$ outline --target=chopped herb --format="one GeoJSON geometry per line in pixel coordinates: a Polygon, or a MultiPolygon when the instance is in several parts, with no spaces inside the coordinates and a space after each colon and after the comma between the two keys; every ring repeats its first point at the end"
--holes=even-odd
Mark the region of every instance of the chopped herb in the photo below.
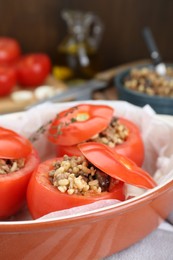
{"type": "Polygon", "coordinates": [[[75,118],[71,118],[71,122],[73,123],[77,121],[77,119],[75,118]]]}
{"type": "Polygon", "coordinates": [[[37,131],[32,134],[29,138],[29,139],[32,143],[38,140],[40,136],[40,135],[44,134],[47,130],[48,126],[52,123],[52,120],[49,121],[45,124],[41,126],[41,127],[37,129],[37,131]]]}

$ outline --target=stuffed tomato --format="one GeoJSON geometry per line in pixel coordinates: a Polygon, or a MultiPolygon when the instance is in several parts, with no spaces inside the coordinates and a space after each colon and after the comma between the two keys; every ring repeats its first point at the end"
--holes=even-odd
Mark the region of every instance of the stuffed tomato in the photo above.
{"type": "Polygon", "coordinates": [[[53,121],[49,129],[48,137],[50,141],[56,144],[57,156],[63,156],[64,154],[71,155],[81,155],[80,151],[77,145],[82,142],[86,142],[91,141],[102,143],[108,146],[117,152],[128,157],[140,166],[142,165],[144,158],[144,146],[140,131],[136,125],[132,122],[124,118],[114,116],[114,112],[112,108],[108,106],[86,104],[84,105],[80,105],[71,108],[58,114],[58,115],[53,121]]]}
{"type": "Polygon", "coordinates": [[[101,200],[110,199],[116,199],[122,202],[125,198],[124,191],[124,183],[128,183],[140,187],[147,189],[154,188],[156,184],[150,175],[136,165],[134,162],[123,156],[118,154],[108,147],[102,144],[94,142],[79,144],[79,149],[83,155],[77,156],[71,156],[65,155],[60,158],[54,158],[41,163],[38,168],[32,176],[29,183],[27,191],[27,201],[29,210],[33,218],[35,219],[51,212],[88,204],[101,200]]]}
{"type": "Polygon", "coordinates": [[[1,199],[0,208],[0,219],[4,219],[9,217],[17,213],[21,209],[24,204],[26,197],[26,192],[28,183],[32,173],[37,167],[39,163],[38,155],[32,145],[27,139],[11,130],[0,127],[0,195],[1,199]]]}

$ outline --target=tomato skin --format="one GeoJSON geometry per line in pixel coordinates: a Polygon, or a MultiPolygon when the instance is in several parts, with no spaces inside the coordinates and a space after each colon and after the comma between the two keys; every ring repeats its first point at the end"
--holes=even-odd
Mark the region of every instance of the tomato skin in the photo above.
{"type": "Polygon", "coordinates": [[[117,153],[107,146],[103,144],[94,142],[86,142],[78,145],[80,150],[82,153],[87,159],[89,161],[98,168],[109,175],[110,176],[124,182],[141,188],[148,189],[154,188],[157,185],[153,178],[145,171],[141,168],[136,165],[133,161],[126,157],[122,155],[117,153]]]}
{"type": "MultiPolygon", "coordinates": [[[[138,166],[142,166],[144,159],[144,146],[143,141],[141,137],[140,132],[137,126],[133,123],[125,118],[119,117],[118,120],[121,124],[125,125],[129,130],[129,135],[127,139],[124,143],[118,145],[111,149],[118,153],[128,157],[130,159],[134,161],[138,166]]],[[[57,156],[62,156],[66,154],[70,156],[75,155],[80,156],[81,154],[80,149],[79,151],[78,145],[69,146],[65,146],[57,145],[56,148],[56,152],[57,156]]]]}
{"type": "Polygon", "coordinates": [[[124,186],[123,182],[119,182],[119,183],[114,185],[110,192],[104,192],[100,195],[88,196],[84,196],[70,195],[61,192],[55,187],[50,183],[48,173],[52,167],[52,163],[56,160],[60,160],[63,158],[55,158],[46,161],[40,164],[37,170],[35,171],[30,180],[27,191],[27,202],[29,210],[31,214],[34,219],[38,218],[48,213],[69,208],[88,204],[99,200],[108,199],[113,199],[124,200],[124,193],[123,186],[124,186]]]}
{"type": "Polygon", "coordinates": [[[139,166],[142,166],[144,159],[145,154],[144,149],[144,144],[139,130],[135,124],[128,120],[124,118],[119,118],[119,122],[125,125],[129,130],[129,136],[125,142],[119,145],[118,145],[114,148],[113,149],[118,153],[122,155],[126,156],[133,161],[139,166]]]}
{"type": "Polygon", "coordinates": [[[81,104],[63,111],[58,114],[57,118],[54,119],[49,129],[48,139],[52,142],[59,145],[65,145],[69,146],[77,144],[86,140],[93,136],[99,132],[105,129],[110,122],[112,118],[113,114],[113,110],[110,106],[103,105],[81,104]],[[78,120],[80,115],[86,116],[86,120],[78,120]]]}
{"type": "Polygon", "coordinates": [[[24,168],[20,170],[15,172],[2,175],[1,173],[0,178],[0,199],[1,197],[0,206],[0,219],[5,219],[15,214],[21,209],[24,204],[26,197],[26,192],[28,183],[31,176],[33,172],[37,167],[39,163],[39,160],[37,152],[33,149],[31,153],[27,158],[26,164],[25,164],[24,168]]]}
{"type": "Polygon", "coordinates": [[[17,61],[21,54],[21,49],[20,45],[17,40],[9,37],[0,37],[0,65],[10,65],[17,61]]]}
{"type": "Polygon", "coordinates": [[[82,154],[79,149],[78,146],[79,145],[66,146],[60,145],[56,145],[55,150],[56,148],[56,154],[58,157],[62,157],[64,155],[72,156],[74,155],[79,156],[83,155],[82,154]]]}
{"type": "Polygon", "coordinates": [[[48,55],[43,53],[33,53],[31,54],[23,55],[19,61],[17,67],[17,75],[18,83],[22,86],[33,87],[38,86],[44,83],[44,82],[51,70],[51,61],[48,55]]]}
{"type": "Polygon", "coordinates": [[[0,96],[5,96],[10,94],[13,90],[17,82],[17,78],[15,69],[13,67],[9,67],[0,65],[0,96]]]}
{"type": "Polygon", "coordinates": [[[0,128],[0,158],[10,159],[14,159],[25,158],[30,154],[32,150],[32,146],[29,140],[13,131],[12,130],[1,127],[0,128]]]}

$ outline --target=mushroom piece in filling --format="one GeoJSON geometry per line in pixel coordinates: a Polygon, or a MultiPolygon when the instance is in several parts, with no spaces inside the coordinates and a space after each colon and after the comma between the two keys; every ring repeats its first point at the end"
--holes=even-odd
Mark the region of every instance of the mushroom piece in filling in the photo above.
{"type": "Polygon", "coordinates": [[[96,135],[91,138],[92,139],[87,141],[92,141],[102,143],[106,145],[107,145],[112,148],[118,145],[123,143],[127,140],[129,133],[129,131],[127,127],[123,124],[119,122],[118,118],[114,117],[113,118],[111,122],[107,128],[103,131],[96,135]]]}
{"type": "Polygon", "coordinates": [[[22,159],[0,159],[0,175],[2,175],[10,173],[15,172],[23,168],[25,164],[25,159],[21,158],[22,159]]]}
{"type": "Polygon", "coordinates": [[[57,187],[60,192],[67,193],[70,195],[74,194],[87,196],[87,194],[98,194],[104,191],[108,191],[110,182],[110,176],[109,176],[98,169],[89,162],[82,156],[74,156],[70,157],[66,155],[64,155],[63,159],[59,161],[53,162],[53,169],[49,173],[50,180],[53,186],[57,187]]]}

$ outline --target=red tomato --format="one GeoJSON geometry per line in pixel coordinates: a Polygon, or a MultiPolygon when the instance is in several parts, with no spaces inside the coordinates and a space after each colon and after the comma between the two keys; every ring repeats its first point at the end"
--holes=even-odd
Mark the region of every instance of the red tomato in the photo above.
{"type": "MultiPolygon", "coordinates": [[[[141,137],[140,132],[136,125],[132,122],[124,118],[118,118],[118,120],[119,122],[127,127],[129,131],[129,135],[127,139],[124,143],[117,145],[113,148],[110,148],[116,151],[118,153],[128,157],[128,158],[132,160],[139,166],[141,166],[143,162],[144,158],[144,145],[141,137]]],[[[57,151],[57,156],[62,156],[65,154],[69,155],[70,156],[75,155],[79,156],[82,154],[81,153],[77,145],[69,146],[71,145],[57,145],[56,149],[57,151]]]]}
{"type": "Polygon", "coordinates": [[[31,87],[40,85],[44,83],[44,82],[51,70],[51,61],[48,55],[46,54],[40,53],[36,53],[34,54],[29,54],[22,57],[17,66],[17,73],[18,83],[22,86],[26,86],[31,87]]]}
{"type": "Polygon", "coordinates": [[[80,150],[85,157],[93,164],[98,168],[112,177],[122,181],[126,183],[140,187],[146,189],[150,189],[156,186],[156,184],[152,177],[149,174],[139,167],[131,160],[124,156],[117,153],[107,146],[103,144],[94,142],[87,142],[78,145],[80,150]]]}
{"type": "Polygon", "coordinates": [[[12,63],[17,61],[21,54],[21,49],[19,44],[18,41],[12,38],[4,37],[0,37],[0,64],[11,65],[12,63]]]}
{"type": "Polygon", "coordinates": [[[6,218],[16,213],[22,206],[25,200],[26,190],[31,175],[34,170],[38,165],[39,161],[37,153],[28,140],[11,130],[0,127],[0,159],[26,159],[24,167],[17,171],[8,173],[0,174],[0,196],[1,200],[0,205],[0,219],[6,218]]]}
{"type": "Polygon", "coordinates": [[[15,214],[21,209],[25,202],[27,186],[31,175],[38,165],[39,161],[38,156],[35,150],[33,149],[31,153],[27,158],[27,160],[25,166],[20,170],[11,173],[0,175],[0,196],[1,200],[0,205],[0,219],[4,219],[9,217],[15,214]]]}
{"type": "Polygon", "coordinates": [[[116,146],[112,149],[114,150],[118,153],[122,155],[126,156],[130,159],[134,161],[138,166],[141,166],[143,164],[144,158],[144,146],[142,138],[139,130],[136,125],[132,122],[124,118],[118,118],[119,122],[127,127],[129,131],[129,135],[126,141],[125,142],[121,144],[116,146]]]}
{"type": "Polygon", "coordinates": [[[58,114],[57,116],[50,126],[49,133],[48,137],[50,141],[59,145],[65,145],[70,146],[82,142],[86,140],[105,129],[111,120],[113,115],[113,110],[110,106],[103,105],[82,104],[77,106],[70,108],[58,114]]]}
{"type": "Polygon", "coordinates": [[[57,160],[61,160],[63,158],[53,158],[55,159],[48,160],[40,164],[36,172],[32,176],[29,183],[27,191],[27,203],[31,214],[34,219],[38,218],[42,216],[51,212],[55,211],[88,204],[100,200],[109,199],[113,199],[124,200],[123,182],[114,183],[116,182],[111,182],[111,190],[108,192],[103,192],[100,194],[93,196],[68,195],[70,194],[60,192],[58,189],[51,184],[49,178],[48,173],[52,168],[52,163],[57,160]]]}
{"type": "Polygon", "coordinates": [[[12,130],[0,127],[0,158],[13,159],[25,158],[30,154],[32,150],[32,146],[30,142],[27,139],[13,131],[12,130]]]}
{"type": "Polygon", "coordinates": [[[78,143],[77,145],[67,146],[60,145],[56,145],[55,150],[56,148],[56,155],[59,157],[61,157],[66,154],[66,155],[71,156],[75,155],[77,156],[81,156],[81,152],[78,147],[78,143]]]}
{"type": "Polygon", "coordinates": [[[11,67],[1,66],[0,67],[0,96],[5,96],[11,93],[16,84],[17,80],[16,73],[15,69],[11,67]]]}

